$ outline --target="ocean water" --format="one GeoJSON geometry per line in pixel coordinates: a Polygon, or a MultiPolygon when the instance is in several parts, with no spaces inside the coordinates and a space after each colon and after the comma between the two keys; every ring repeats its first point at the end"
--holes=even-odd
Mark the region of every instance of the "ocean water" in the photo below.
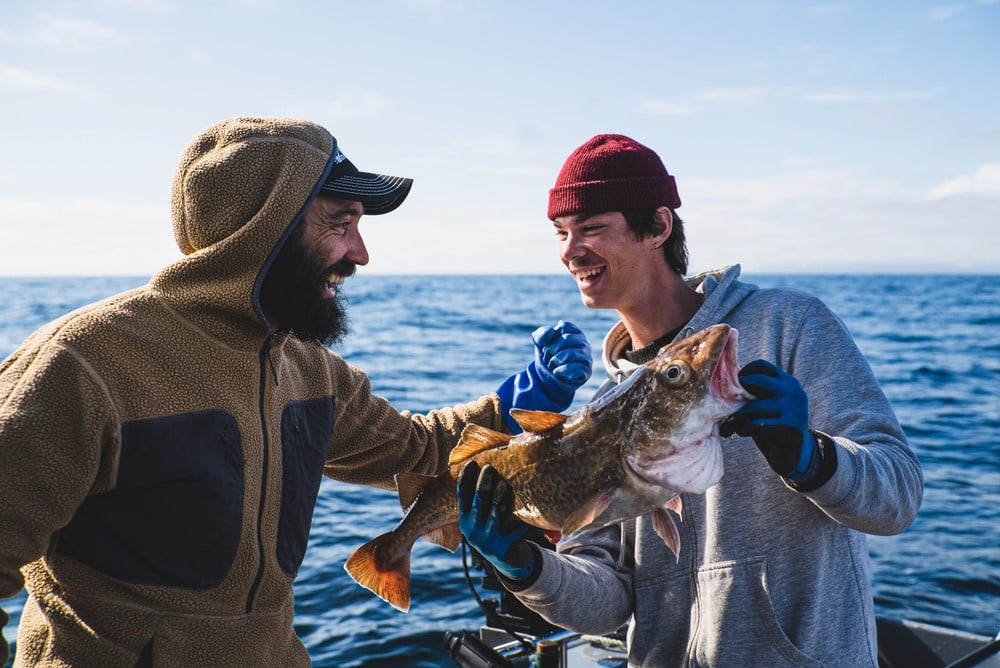
{"type": "MultiPolygon", "coordinates": [[[[743,277],[762,286],[791,286],[816,294],[843,318],[874,369],[924,467],[926,486],[922,508],[912,528],[897,537],[869,537],[877,613],[992,636],[1000,627],[1000,276],[885,276],[771,275],[743,277]]],[[[571,319],[587,332],[596,354],[614,313],[584,308],[568,276],[482,276],[394,277],[361,275],[346,283],[353,331],[337,351],[370,374],[374,391],[389,398],[397,408],[420,412],[467,400],[490,391],[532,358],[530,334],[538,325],[571,319]]],[[[342,564],[358,545],[396,525],[402,513],[393,493],[324,480],[314,518],[310,546],[295,586],[297,598],[296,628],[318,666],[452,666],[440,646],[444,631],[477,630],[483,618],[466,585],[460,556],[419,540],[412,562],[412,608],[402,615],[352,582],[342,564]]],[[[0,278],[0,358],[5,357],[35,328],[75,307],[145,282],[145,278],[0,278]]],[[[13,640],[24,594],[1,603],[13,618],[3,634],[13,640]]],[[[594,377],[578,394],[575,410],[596,390],[602,373],[596,367],[594,377]]]]}

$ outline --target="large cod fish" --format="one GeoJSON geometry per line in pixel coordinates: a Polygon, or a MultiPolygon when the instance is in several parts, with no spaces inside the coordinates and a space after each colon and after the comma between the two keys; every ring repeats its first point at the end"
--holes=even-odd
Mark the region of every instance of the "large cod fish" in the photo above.
{"type": "Polygon", "coordinates": [[[511,414],[525,432],[512,436],[475,425],[467,425],[450,456],[448,469],[435,477],[401,473],[396,479],[400,502],[407,514],[395,529],[364,544],[345,562],[345,569],[358,583],[404,613],[410,606],[410,551],[420,535],[454,552],[461,542],[456,496],[457,477],[468,460],[493,466],[508,482],[514,491],[514,514],[523,521],[540,528],[553,539],[586,527],[602,527],[652,511],[654,528],[674,554],[679,556],[680,542],[677,528],[667,509],[682,514],[681,493],[703,493],[719,481],[723,473],[718,423],[742,406],[749,397],[737,379],[737,330],[720,323],[662,348],[654,359],[635,370],[625,382],[569,415],[513,409],[511,414]]]}

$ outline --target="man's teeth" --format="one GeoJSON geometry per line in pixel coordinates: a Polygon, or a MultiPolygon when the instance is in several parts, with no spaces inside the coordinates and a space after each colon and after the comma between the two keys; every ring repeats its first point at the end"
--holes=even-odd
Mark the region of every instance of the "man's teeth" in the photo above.
{"type": "Polygon", "coordinates": [[[344,283],[344,277],[334,273],[330,273],[326,278],[326,282],[329,287],[336,287],[344,283]]]}
{"type": "Polygon", "coordinates": [[[601,268],[596,268],[594,269],[582,270],[575,273],[577,279],[585,279],[593,277],[601,273],[604,270],[601,268]]]}

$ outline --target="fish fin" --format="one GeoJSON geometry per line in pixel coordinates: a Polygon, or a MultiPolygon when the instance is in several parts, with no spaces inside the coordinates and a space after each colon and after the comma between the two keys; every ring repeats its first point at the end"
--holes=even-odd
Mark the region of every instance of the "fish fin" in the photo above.
{"type": "Polygon", "coordinates": [[[406,550],[393,561],[386,563],[381,552],[385,551],[383,544],[393,536],[391,532],[379,536],[357,549],[345,563],[344,568],[358,584],[368,589],[395,608],[406,613],[410,605],[410,550],[406,550]]]}
{"type": "Polygon", "coordinates": [[[562,535],[567,535],[588,525],[596,519],[612,502],[616,491],[616,487],[610,487],[590,499],[568,517],[563,524],[561,528],[562,535]]]}
{"type": "Polygon", "coordinates": [[[550,412],[512,408],[509,413],[523,430],[529,432],[542,432],[561,425],[567,420],[568,416],[563,414],[550,412]]]}
{"type": "Polygon", "coordinates": [[[423,535],[425,539],[446,549],[454,553],[458,548],[461,542],[461,534],[457,521],[443,526],[428,532],[423,535]]]}
{"type": "Polygon", "coordinates": [[[561,538],[561,531],[557,530],[547,530],[543,530],[543,535],[554,545],[558,543],[561,538]]]}
{"type": "Polygon", "coordinates": [[[435,476],[425,475],[413,473],[400,473],[395,475],[395,481],[399,497],[400,504],[404,511],[408,510],[426,487],[435,476]]]}
{"type": "Polygon", "coordinates": [[[683,504],[681,495],[678,494],[672,498],[666,503],[665,507],[675,512],[682,521],[683,519],[683,504]]]}
{"type": "Polygon", "coordinates": [[[653,512],[653,527],[656,532],[675,556],[675,561],[679,562],[680,542],[679,534],[676,525],[670,515],[663,509],[658,509],[653,512]]]}
{"type": "Polygon", "coordinates": [[[474,424],[469,424],[463,430],[459,442],[451,452],[449,456],[449,465],[461,464],[481,452],[505,445],[511,440],[512,435],[502,433],[474,424]]]}

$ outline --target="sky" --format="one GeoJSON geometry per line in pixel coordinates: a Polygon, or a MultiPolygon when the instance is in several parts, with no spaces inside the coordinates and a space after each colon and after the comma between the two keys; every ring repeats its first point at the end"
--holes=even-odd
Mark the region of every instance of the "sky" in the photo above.
{"type": "Polygon", "coordinates": [[[596,133],[621,132],[656,150],[678,182],[693,274],[739,262],[745,273],[838,273],[917,272],[1000,273],[1000,0],[647,1],[526,0],[41,0],[5,1],[0,23],[0,275],[150,275],[181,256],[172,236],[168,193],[183,147],[206,126],[232,116],[292,116],[315,120],[330,130],[349,159],[362,170],[412,177],[416,181],[406,203],[390,215],[363,217],[360,227],[372,259],[361,271],[376,274],[546,274],[563,272],[553,228],[545,216],[548,192],[566,156],[596,133]]]}

